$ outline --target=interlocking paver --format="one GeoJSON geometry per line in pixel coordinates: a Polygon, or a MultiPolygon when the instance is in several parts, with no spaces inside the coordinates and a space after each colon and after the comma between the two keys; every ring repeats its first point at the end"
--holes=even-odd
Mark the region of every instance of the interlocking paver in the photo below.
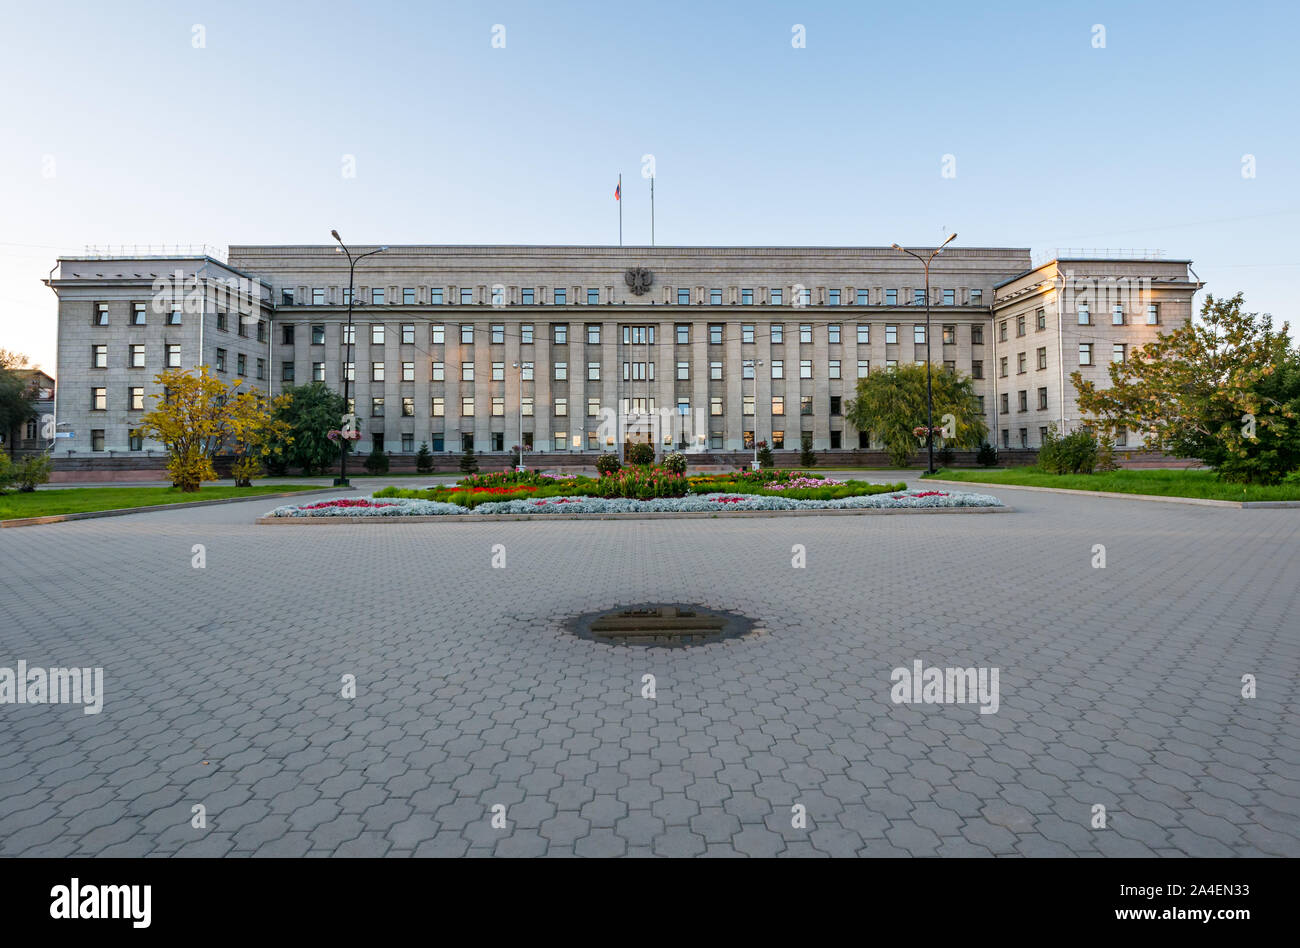
{"type": "Polygon", "coordinates": [[[1293,618],[1300,608],[1300,516],[1032,493],[996,490],[1018,513],[977,516],[255,527],[266,501],[69,523],[0,534],[0,590],[8,609],[0,640],[0,663],[59,664],[76,641],[79,663],[105,667],[105,711],[95,717],[57,706],[7,706],[0,760],[0,855],[996,856],[1300,855],[1300,723],[1287,695],[1300,670],[1293,618]],[[767,630],[753,639],[684,650],[612,648],[566,635],[564,617],[638,601],[691,602],[747,612],[767,630]],[[1003,692],[996,716],[965,706],[892,704],[890,670],[919,658],[931,665],[999,667],[1003,692]],[[1091,545],[1142,569],[1091,569],[1091,545]],[[487,534],[510,550],[509,570],[490,571],[487,534]],[[940,596],[899,598],[926,577],[942,577],[940,596]],[[354,601],[338,598],[338,563],[346,563],[349,588],[372,591],[354,601]],[[1239,697],[1242,668],[1260,677],[1259,697],[1239,697]],[[790,544],[807,546],[809,567],[789,569],[790,544]],[[207,570],[191,569],[189,547],[208,546],[207,570]],[[357,675],[357,698],[339,696],[341,674],[357,675]],[[643,674],[656,674],[657,699],[639,697],[643,674]],[[208,807],[207,829],[190,826],[194,802],[208,807]],[[1092,806],[1107,806],[1108,828],[1092,829],[1092,806]],[[790,826],[794,803],[806,805],[808,827],[790,826]],[[507,828],[492,827],[492,805],[507,806],[507,828]]]}

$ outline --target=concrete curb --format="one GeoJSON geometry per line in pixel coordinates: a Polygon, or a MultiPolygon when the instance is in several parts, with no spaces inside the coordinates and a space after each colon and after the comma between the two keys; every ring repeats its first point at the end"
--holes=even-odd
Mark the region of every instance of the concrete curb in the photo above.
{"type": "Polygon", "coordinates": [[[235,497],[169,504],[120,508],[98,511],[90,511],[35,517],[0,520],[0,528],[20,527],[151,512],[247,502],[251,500],[257,500],[307,496],[324,493],[344,493],[357,488],[322,488],[305,491],[293,491],[257,494],[247,497],[235,497]]]}
{"type": "Polygon", "coordinates": [[[1150,501],[1191,505],[1245,509],[1268,508],[1300,508],[1300,501],[1232,501],[1172,496],[1082,490],[996,483],[963,481],[931,478],[918,479],[919,484],[941,484],[1000,489],[1005,489],[1118,499],[1150,501]]]}
{"type": "Polygon", "coordinates": [[[795,510],[756,510],[620,513],[522,514],[480,515],[475,514],[374,517],[259,517],[254,522],[261,525],[397,524],[408,523],[584,520],[664,520],[710,518],[715,519],[798,516],[929,514],[969,514],[1014,513],[1014,507],[996,507],[863,508],[855,509],[795,510]]]}

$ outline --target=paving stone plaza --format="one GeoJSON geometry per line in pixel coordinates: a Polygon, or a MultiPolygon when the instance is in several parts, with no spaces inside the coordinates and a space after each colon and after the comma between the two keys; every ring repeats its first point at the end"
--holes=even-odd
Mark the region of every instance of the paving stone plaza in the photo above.
{"type": "Polygon", "coordinates": [[[3,664],[103,666],[103,712],[67,705],[7,705],[0,748],[0,855],[45,856],[1151,856],[1300,856],[1300,733],[1293,687],[1300,670],[1300,519],[1293,510],[1242,510],[997,489],[1014,514],[296,526],[254,526],[268,500],[0,531],[3,664]],[[572,636],[564,621],[579,613],[645,602],[689,603],[748,614],[760,630],[746,637],[684,649],[613,646],[572,636]],[[890,700],[892,668],[927,665],[998,668],[1001,704],[991,715],[970,704],[897,704],[890,700]],[[1242,675],[1257,677],[1257,697],[1242,697],[1242,675]],[[792,568],[794,545],[806,548],[806,568],[792,568]],[[654,675],[655,698],[642,698],[644,675],[654,675]],[[342,697],[346,675],[356,676],[356,697],[342,697]],[[1095,544],[1105,545],[1106,568],[1094,568],[1095,544]],[[204,545],[205,568],[193,568],[194,545],[204,545]],[[493,568],[493,546],[504,546],[505,568],[493,568]],[[1094,828],[1096,806],[1105,806],[1106,828],[1094,828]]]}

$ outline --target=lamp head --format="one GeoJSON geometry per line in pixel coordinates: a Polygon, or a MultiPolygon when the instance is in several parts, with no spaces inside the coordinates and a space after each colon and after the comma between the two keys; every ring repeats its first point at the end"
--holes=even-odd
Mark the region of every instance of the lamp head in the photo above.
{"type": "Polygon", "coordinates": [[[337,241],[341,243],[341,239],[337,230],[335,229],[330,232],[332,237],[337,241]]]}

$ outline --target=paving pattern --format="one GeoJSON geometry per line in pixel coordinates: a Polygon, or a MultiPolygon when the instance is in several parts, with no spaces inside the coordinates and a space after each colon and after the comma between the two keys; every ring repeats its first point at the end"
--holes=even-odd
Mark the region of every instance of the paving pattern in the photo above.
{"type": "Polygon", "coordinates": [[[1013,515],[429,524],[256,527],[251,520],[274,504],[262,501],[0,531],[0,666],[103,666],[104,711],[87,716],[79,706],[0,704],[0,855],[993,856],[1300,856],[1300,511],[1246,511],[1004,490],[993,491],[1018,509],[1013,515]],[[762,625],[756,636],[683,650],[608,646],[564,633],[567,616],[639,602],[684,602],[746,613],[762,625]],[[889,673],[918,659],[928,665],[1000,669],[1000,709],[991,715],[970,704],[894,704],[889,673]],[[806,547],[807,568],[791,568],[793,545],[806,547]],[[1245,674],[1257,676],[1257,696],[1241,696],[1245,674]],[[506,568],[493,569],[493,545],[505,546],[506,568]],[[342,697],[344,675],[356,676],[356,698],[342,697]],[[206,567],[192,568],[193,545],[205,546],[206,567]],[[1093,568],[1095,543],[1106,546],[1106,568],[1093,568]],[[655,675],[655,698],[642,698],[644,675],[655,675]],[[1094,806],[1105,806],[1106,828],[1093,828],[1094,806]],[[192,826],[194,805],[205,807],[206,826],[192,826]]]}

